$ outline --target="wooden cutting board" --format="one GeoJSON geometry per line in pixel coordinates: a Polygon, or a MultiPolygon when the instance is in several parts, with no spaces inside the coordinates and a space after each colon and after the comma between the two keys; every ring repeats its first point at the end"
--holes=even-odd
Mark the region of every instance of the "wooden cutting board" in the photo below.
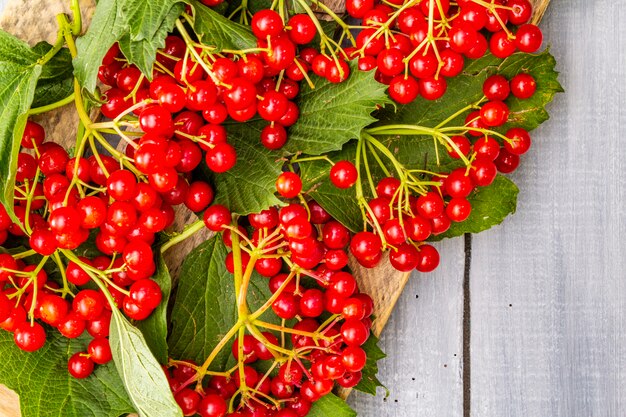
{"type": "MultiPolygon", "coordinates": [[[[7,0],[0,16],[0,28],[18,37],[32,45],[43,39],[53,44],[56,36],[57,28],[55,16],[59,13],[69,13],[69,2],[61,0],[7,0]]],[[[384,328],[411,274],[401,273],[392,268],[385,256],[385,261],[375,269],[365,269],[352,261],[350,265],[358,279],[361,290],[373,296],[376,307],[376,319],[373,325],[373,331],[378,337],[384,328]]],[[[35,119],[46,128],[47,136],[58,142],[71,141],[79,119],[71,106],[46,114],[45,118],[35,119]],[[73,132],[69,136],[66,132],[73,132]]],[[[165,259],[171,267],[172,274],[175,276],[181,262],[188,252],[209,236],[208,232],[201,232],[179,245],[176,251],[168,251],[169,259],[165,259]]],[[[21,417],[18,395],[11,390],[0,384],[0,417],[21,417]]],[[[533,22],[538,23],[545,12],[550,0],[531,0],[535,8],[533,22]]],[[[92,0],[80,0],[81,8],[83,12],[83,26],[86,28],[95,5],[92,0]]],[[[341,11],[346,0],[330,0],[326,3],[334,10],[341,11]]],[[[178,222],[179,227],[191,218],[193,214],[182,212],[178,222]]],[[[349,390],[342,393],[347,396],[349,390]]],[[[4,3],[0,0],[0,5],[4,3]]]]}

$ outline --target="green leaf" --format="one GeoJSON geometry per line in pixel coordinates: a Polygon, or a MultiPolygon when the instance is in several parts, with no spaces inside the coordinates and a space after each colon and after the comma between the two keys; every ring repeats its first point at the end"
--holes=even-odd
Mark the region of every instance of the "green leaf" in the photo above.
{"type": "Polygon", "coordinates": [[[233,168],[224,173],[212,175],[216,190],[216,203],[224,205],[234,212],[243,215],[259,212],[272,206],[281,205],[281,201],[275,196],[275,182],[280,173],[283,162],[277,153],[269,150],[260,143],[260,133],[266,122],[251,122],[244,124],[239,123],[227,125],[229,143],[234,146],[237,152],[237,163],[233,168]]]}
{"type": "MultiPolygon", "coordinates": [[[[330,171],[331,165],[326,161],[314,161],[300,163],[300,174],[303,184],[303,192],[319,203],[330,214],[336,219],[354,232],[362,230],[363,224],[361,211],[356,199],[355,188],[344,189],[340,189],[334,186],[329,180],[330,171]]],[[[354,161],[354,157],[356,150],[355,142],[350,142],[344,146],[342,151],[334,153],[328,156],[335,161],[346,159],[354,161]]]]}
{"type": "Polygon", "coordinates": [[[257,40],[249,27],[232,21],[202,4],[198,1],[192,0],[191,3],[194,7],[195,11],[195,16],[194,29],[203,44],[208,45],[215,46],[218,51],[225,49],[237,50],[255,48],[257,40]]]}
{"type": "Polygon", "coordinates": [[[367,360],[365,368],[362,371],[362,379],[355,389],[376,396],[377,387],[384,387],[377,377],[378,371],[378,367],[377,362],[387,356],[378,345],[378,339],[373,335],[371,335],[365,344],[360,347],[367,353],[367,360]]]}
{"type": "Polygon", "coordinates": [[[0,203],[9,208],[8,212],[16,220],[12,210],[14,194],[15,174],[17,167],[17,156],[19,151],[21,139],[27,120],[27,113],[31,106],[34,96],[37,81],[42,72],[42,66],[36,62],[41,56],[37,54],[23,42],[3,31],[0,31],[0,203]]]}
{"type": "MultiPolygon", "coordinates": [[[[225,261],[228,251],[223,243],[220,235],[216,235],[193,250],[186,258],[181,268],[175,302],[172,312],[172,332],[169,338],[170,353],[172,357],[188,359],[203,363],[215,347],[237,322],[237,312],[233,276],[226,270],[225,261]]],[[[248,292],[248,302],[251,309],[258,309],[271,295],[266,279],[255,273],[252,276],[248,292]]],[[[223,371],[230,357],[230,348],[225,348],[214,358],[210,370],[223,371]]],[[[263,320],[275,323],[280,322],[273,313],[269,312],[262,316],[263,320]]]]}
{"type": "Polygon", "coordinates": [[[91,337],[85,335],[77,339],[67,339],[55,331],[48,331],[46,346],[32,354],[22,351],[14,343],[12,333],[3,331],[0,334],[0,355],[2,359],[0,366],[0,382],[19,393],[22,417],[114,417],[135,411],[122,386],[121,381],[113,364],[97,366],[93,374],[85,379],[74,379],[67,371],[67,362],[70,356],[79,351],[85,351],[91,337]]]}
{"type": "Polygon", "coordinates": [[[162,292],[162,300],[160,304],[150,316],[145,320],[136,322],[136,326],[142,333],[150,349],[157,360],[162,364],[167,363],[168,357],[167,334],[168,333],[167,310],[172,284],[172,280],[167,266],[162,256],[159,254],[157,262],[157,269],[152,279],[158,283],[162,292]]]}
{"type": "Polygon", "coordinates": [[[332,393],[323,397],[314,403],[306,417],[354,417],[358,414],[343,400],[332,393]]]}
{"type": "Polygon", "coordinates": [[[163,370],[152,354],[141,332],[129,323],[125,317],[114,307],[112,314],[109,339],[115,365],[128,395],[140,417],[182,417],[182,412],[175,401],[163,370]]]}
{"type": "Polygon", "coordinates": [[[300,152],[311,155],[318,155],[341,149],[342,145],[351,140],[358,138],[362,129],[377,120],[371,114],[378,106],[391,103],[385,92],[386,86],[377,82],[374,78],[374,72],[363,72],[358,70],[355,61],[350,64],[351,75],[344,83],[334,84],[324,78],[313,76],[312,80],[316,86],[313,90],[305,82],[297,101],[300,111],[299,119],[289,130],[289,139],[284,149],[292,154],[300,152]]]}
{"type": "Polygon", "coordinates": [[[98,69],[107,51],[115,42],[123,40],[122,45],[129,61],[139,66],[147,75],[151,77],[151,68],[156,58],[156,49],[163,46],[168,29],[172,27],[175,19],[172,15],[183,10],[183,0],[159,0],[145,1],[123,0],[102,0],[98,4],[90,25],[85,35],[76,40],[78,54],[74,61],[74,74],[84,88],[91,92],[95,89],[98,69]]]}
{"type": "Polygon", "coordinates": [[[460,223],[454,223],[446,233],[436,236],[431,240],[440,240],[444,238],[456,237],[468,233],[479,233],[501,223],[510,214],[515,213],[519,188],[509,179],[499,174],[493,183],[487,187],[481,187],[474,191],[468,198],[471,204],[472,210],[468,219],[460,223]]]}
{"type": "Polygon", "coordinates": [[[154,36],[150,38],[146,38],[138,40],[132,40],[132,35],[128,33],[121,37],[119,41],[120,50],[129,61],[133,63],[145,74],[151,75],[153,66],[158,49],[165,47],[165,39],[168,33],[172,31],[176,20],[182,13],[185,7],[183,3],[177,3],[172,7],[170,11],[162,22],[154,36]]]}
{"type": "MultiPolygon", "coordinates": [[[[63,48],[49,61],[44,65],[36,87],[35,94],[31,107],[41,107],[58,101],[69,96],[73,91],[73,71],[71,54],[67,48],[63,48]]],[[[39,56],[45,55],[53,46],[45,42],[40,42],[31,49],[39,56]]]]}

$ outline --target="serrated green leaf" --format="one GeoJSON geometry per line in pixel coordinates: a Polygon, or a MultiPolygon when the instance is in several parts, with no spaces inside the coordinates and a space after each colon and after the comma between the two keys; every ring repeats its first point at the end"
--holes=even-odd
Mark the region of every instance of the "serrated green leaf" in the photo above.
{"type": "Polygon", "coordinates": [[[152,354],[142,334],[136,327],[132,326],[119,310],[114,308],[112,313],[109,339],[114,362],[127,393],[140,417],[182,417],[182,412],[175,401],[164,372],[158,362],[152,354]]]}
{"type": "Polygon", "coordinates": [[[292,153],[300,152],[311,155],[318,155],[341,149],[343,145],[352,139],[358,138],[363,128],[373,123],[376,119],[371,114],[380,106],[391,102],[385,93],[386,86],[377,82],[374,78],[374,73],[359,71],[354,60],[350,65],[351,75],[345,82],[334,84],[324,78],[313,76],[312,80],[316,86],[313,90],[305,83],[297,101],[300,112],[299,120],[289,130],[289,139],[283,150],[292,153]]]}
{"type": "Polygon", "coordinates": [[[67,371],[67,362],[70,356],[79,351],[85,351],[91,337],[85,335],[77,339],[67,339],[55,331],[48,331],[47,342],[43,348],[33,353],[24,352],[15,345],[12,333],[0,331],[0,355],[2,359],[0,366],[0,382],[17,392],[20,398],[20,408],[23,417],[116,417],[122,414],[135,412],[112,363],[104,366],[97,366],[93,374],[85,379],[74,379],[67,371]]]}
{"type": "Polygon", "coordinates": [[[283,163],[277,153],[269,150],[260,143],[260,133],[266,122],[248,122],[244,124],[231,124],[227,126],[229,144],[234,146],[237,152],[237,161],[235,166],[227,172],[213,175],[213,181],[216,187],[216,203],[224,205],[234,212],[243,215],[259,212],[272,206],[281,205],[281,201],[275,196],[275,181],[280,174],[283,163]]]}
{"type": "Polygon", "coordinates": [[[378,386],[379,387],[384,387],[377,377],[378,371],[378,361],[383,359],[387,356],[378,345],[378,339],[373,335],[371,335],[365,344],[360,347],[367,353],[367,360],[366,365],[362,371],[362,379],[355,389],[362,392],[376,396],[378,386]]]}
{"type": "Polygon", "coordinates": [[[479,233],[501,223],[509,215],[515,212],[517,203],[518,187],[509,179],[499,174],[490,186],[484,187],[480,187],[468,197],[472,207],[472,211],[469,218],[465,221],[460,223],[452,223],[450,229],[445,233],[432,238],[431,240],[440,240],[444,238],[448,238],[460,236],[466,233],[479,233]]]}
{"type": "MultiPolygon", "coordinates": [[[[116,42],[124,39],[124,49],[130,62],[141,66],[142,70],[151,69],[157,55],[151,52],[163,46],[167,31],[173,24],[173,10],[182,11],[184,0],[154,0],[150,1],[116,0],[102,0],[98,4],[90,25],[85,35],[76,40],[78,54],[74,61],[74,74],[84,88],[91,92],[95,89],[98,69],[108,49],[116,42]]],[[[147,75],[151,77],[151,71],[147,71],[147,75]]]]}
{"type": "MultiPolygon", "coordinates": [[[[38,80],[33,101],[31,107],[41,107],[61,100],[69,96],[73,91],[73,71],[71,54],[67,48],[63,48],[49,61],[42,67],[42,72],[38,80]]],[[[40,42],[31,49],[39,56],[45,55],[53,46],[45,42],[40,42]]]]}
{"type": "Polygon", "coordinates": [[[163,21],[152,38],[145,38],[137,40],[132,40],[132,35],[129,33],[125,34],[119,41],[120,50],[129,61],[133,63],[145,74],[151,75],[157,51],[165,46],[165,39],[168,33],[172,31],[176,20],[182,13],[185,7],[183,3],[177,3],[172,8],[163,21]]]}
{"type": "Polygon", "coordinates": [[[7,207],[10,215],[16,219],[12,211],[14,194],[15,174],[17,167],[17,156],[19,151],[21,139],[27,120],[27,113],[31,106],[33,100],[37,82],[42,72],[42,66],[36,62],[41,57],[29,48],[27,44],[3,31],[0,31],[0,203],[7,207]]]}
{"type": "Polygon", "coordinates": [[[159,284],[162,292],[162,300],[160,304],[147,319],[136,323],[136,327],[141,331],[150,349],[157,360],[162,364],[167,363],[168,357],[167,335],[168,331],[167,310],[172,284],[172,280],[167,266],[162,256],[159,254],[157,262],[157,269],[152,279],[159,284]]]}
{"type": "MultiPolygon", "coordinates": [[[[194,360],[199,363],[203,363],[213,349],[235,324],[237,320],[237,312],[233,276],[226,270],[225,261],[228,251],[222,241],[221,236],[217,235],[197,247],[186,257],[181,269],[175,303],[172,312],[172,333],[169,338],[170,354],[174,357],[194,360]]],[[[248,302],[251,309],[258,309],[271,295],[266,279],[253,272],[248,291],[248,302]]],[[[230,356],[230,348],[225,348],[217,355],[211,365],[211,370],[224,371],[230,356]]],[[[263,320],[275,323],[280,322],[274,314],[268,312],[263,316],[263,320]]]]}
{"type": "Polygon", "coordinates": [[[358,414],[343,400],[332,393],[323,397],[314,403],[306,417],[354,417],[358,414]]]}
{"type": "Polygon", "coordinates": [[[232,21],[202,4],[198,1],[192,0],[191,3],[194,7],[195,13],[194,29],[202,43],[216,47],[218,51],[225,49],[237,50],[242,49],[256,48],[256,38],[249,27],[232,21]]]}

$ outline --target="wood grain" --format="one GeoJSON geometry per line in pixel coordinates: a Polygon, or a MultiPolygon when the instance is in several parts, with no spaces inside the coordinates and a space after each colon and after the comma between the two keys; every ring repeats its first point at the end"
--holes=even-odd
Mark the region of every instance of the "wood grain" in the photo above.
{"type": "MultiPolygon", "coordinates": [[[[348,403],[364,417],[454,417],[463,415],[462,402],[462,336],[464,249],[463,239],[453,239],[436,244],[442,255],[442,265],[431,274],[412,274],[382,335],[381,347],[389,357],[379,363],[379,379],[389,388],[390,394],[385,400],[385,391],[380,388],[376,397],[353,391],[348,403]]],[[[375,276],[377,283],[395,280],[395,276],[375,276]]]]}
{"type": "Polygon", "coordinates": [[[626,97],[626,28],[623,24],[625,2],[610,0],[570,0],[556,3],[546,14],[542,27],[557,61],[566,94],[559,95],[550,109],[552,119],[534,133],[534,146],[514,178],[521,189],[517,214],[498,229],[474,237],[472,277],[472,416],[477,417],[564,417],[577,416],[616,417],[626,415],[626,218],[625,202],[626,150],[623,140],[626,112],[623,104],[626,97]]]}

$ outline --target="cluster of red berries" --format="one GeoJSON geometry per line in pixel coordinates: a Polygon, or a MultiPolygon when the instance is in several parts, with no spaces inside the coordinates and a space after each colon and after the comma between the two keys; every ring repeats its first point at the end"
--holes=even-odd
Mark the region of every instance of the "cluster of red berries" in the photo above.
{"type": "MultiPolygon", "coordinates": [[[[240,365],[232,369],[229,376],[212,376],[204,386],[189,387],[198,381],[197,365],[191,362],[175,362],[174,369],[165,369],[175,398],[185,414],[206,417],[305,417],[313,403],[331,392],[337,382],[340,387],[351,388],[360,382],[368,356],[361,346],[368,340],[372,323],[373,301],[368,295],[360,292],[355,277],[344,270],[348,261],[347,248],[351,235],[348,229],[335,220],[316,202],[310,201],[305,205],[294,203],[278,209],[274,207],[248,216],[246,223],[233,228],[228,208],[218,205],[209,206],[204,215],[205,225],[213,231],[221,231],[225,246],[232,247],[234,233],[240,237],[242,271],[252,271],[248,266],[254,256],[254,269],[267,279],[272,296],[271,310],[285,323],[296,322],[291,326],[246,334],[242,340],[234,339],[231,352],[240,365]],[[255,363],[266,361],[273,365],[274,372],[261,373],[255,363]],[[234,396],[241,396],[232,413],[227,413],[234,396]]],[[[235,272],[234,252],[229,252],[225,266],[231,273],[235,272]]],[[[252,320],[252,325],[264,326],[252,320]]]]}
{"type": "Polygon", "coordinates": [[[504,136],[503,145],[492,136],[485,134],[489,129],[503,126],[509,119],[510,110],[504,102],[511,94],[520,99],[530,99],[536,91],[536,82],[530,74],[520,73],[510,81],[500,75],[491,76],[484,82],[483,89],[487,101],[478,111],[470,113],[466,119],[467,135],[458,135],[449,138],[456,148],[451,147],[448,153],[454,159],[467,158],[470,162],[470,166],[459,168],[447,174],[441,174],[431,179],[438,184],[420,196],[408,195],[408,205],[398,201],[407,196],[400,180],[392,177],[383,178],[376,186],[377,197],[368,201],[370,218],[374,216],[382,237],[373,232],[366,231],[358,233],[352,238],[350,246],[351,252],[362,266],[373,267],[377,265],[386,246],[390,247],[389,256],[391,264],[399,271],[407,272],[416,269],[421,272],[430,272],[439,265],[439,255],[435,247],[422,243],[430,237],[445,233],[451,226],[452,222],[463,222],[470,216],[472,207],[467,198],[478,187],[485,187],[492,184],[498,172],[511,173],[519,166],[520,156],[528,151],[531,145],[530,134],[523,128],[511,128],[504,136]],[[475,137],[473,144],[467,136],[475,137]]]}
{"type": "Polygon", "coordinates": [[[388,2],[379,2],[375,0],[348,0],[346,4],[347,10],[352,17],[360,19],[364,28],[358,35],[355,47],[345,51],[352,56],[359,58],[358,65],[362,71],[376,70],[376,80],[389,86],[389,96],[397,102],[404,104],[412,102],[420,95],[429,100],[435,100],[443,96],[447,88],[446,78],[455,77],[461,73],[465,64],[465,58],[476,59],[483,57],[488,51],[500,58],[506,58],[517,50],[527,53],[535,52],[541,47],[543,37],[539,27],[528,23],[532,15],[532,6],[528,0],[463,0],[452,3],[448,0],[424,0],[420,2],[407,2],[403,0],[392,0],[388,2]]]}
{"type": "MultiPolygon", "coordinates": [[[[51,279],[42,267],[34,264],[27,265],[22,259],[15,259],[9,254],[0,254],[0,282],[4,288],[0,293],[0,328],[13,333],[15,344],[21,349],[28,352],[39,350],[45,345],[47,338],[43,323],[55,329],[66,338],[76,338],[82,335],[86,329],[93,338],[84,353],[73,355],[68,362],[69,372],[77,378],[85,378],[94,370],[94,364],[107,364],[112,358],[108,338],[111,315],[110,307],[102,293],[91,289],[83,289],[76,293],[72,301],[62,296],[62,292],[58,283],[51,279]]],[[[137,287],[131,290],[131,297],[135,298],[142,293],[137,287]]]]}
{"type": "Polygon", "coordinates": [[[107,293],[130,319],[141,320],[146,319],[160,303],[162,296],[160,287],[151,277],[155,271],[152,246],[156,233],[173,223],[174,213],[171,205],[184,203],[200,211],[211,202],[213,194],[211,187],[205,183],[187,185],[185,178],[180,179],[187,187],[174,193],[159,192],[151,183],[142,182],[132,171],[120,168],[120,162],[112,157],[103,155],[70,158],[66,150],[58,144],[45,141],[45,130],[36,122],[28,121],[22,140],[23,151],[18,154],[14,211],[19,222],[13,223],[4,206],[0,206],[0,227],[3,243],[10,234],[16,237],[27,237],[30,248],[44,258],[37,264],[26,265],[21,255],[0,254],[0,327],[13,332],[16,345],[26,351],[38,350],[45,345],[46,331],[38,321],[58,330],[65,338],[77,338],[87,330],[94,338],[86,351],[72,356],[68,364],[70,373],[77,378],[87,377],[94,370],[94,364],[105,364],[112,358],[107,339],[111,314],[111,307],[103,291],[85,288],[95,276],[100,277],[107,293]],[[91,230],[95,236],[95,246],[104,254],[91,259],[69,255],[89,238],[91,230]],[[57,267],[62,268],[63,288],[43,270],[47,259],[54,259],[57,267]],[[67,263],[62,263],[60,253],[67,258],[67,263]],[[70,285],[79,290],[74,293],[70,285]]]}
{"type": "MultiPolygon", "coordinates": [[[[294,124],[300,115],[294,100],[300,92],[299,82],[304,78],[309,65],[300,58],[296,59],[297,46],[309,43],[317,32],[312,19],[306,14],[294,15],[285,27],[279,14],[271,10],[261,10],[252,18],[252,29],[258,40],[258,51],[234,55],[212,53],[205,49],[197,48],[200,52],[194,50],[179,36],[171,35],[166,38],[166,47],[160,51],[153,72],[153,81],[149,82],[134,65],[130,65],[120,54],[118,46],[114,46],[105,58],[99,72],[100,81],[113,88],[106,91],[106,102],[102,107],[103,115],[113,119],[132,109],[138,116],[141,129],[151,135],[176,143],[190,154],[193,145],[205,151],[207,166],[217,174],[229,170],[236,163],[236,151],[227,141],[227,132],[222,124],[229,117],[238,122],[245,122],[257,115],[270,123],[261,132],[261,143],[269,149],[280,149],[286,142],[288,137],[286,128],[294,124]]],[[[165,159],[149,157],[145,165],[155,175],[164,168],[152,165],[165,159]]],[[[185,173],[199,164],[200,149],[193,151],[194,161],[183,168],[185,173]]],[[[164,144],[159,156],[166,156],[173,151],[164,144]]],[[[143,153],[141,140],[134,152],[143,153]]],[[[302,57],[309,56],[312,49],[301,53],[302,57]]]]}

